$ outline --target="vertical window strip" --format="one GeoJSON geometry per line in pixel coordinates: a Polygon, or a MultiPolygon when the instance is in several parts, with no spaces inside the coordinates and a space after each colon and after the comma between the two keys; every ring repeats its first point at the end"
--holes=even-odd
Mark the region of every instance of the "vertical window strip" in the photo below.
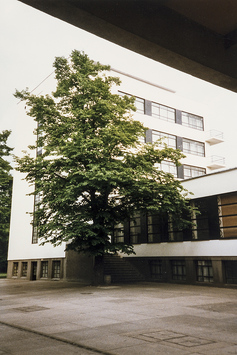
{"type": "Polygon", "coordinates": [[[137,214],[134,218],[130,220],[130,243],[134,244],[139,243],[141,235],[141,227],[140,214],[137,214]]]}
{"type": "Polygon", "coordinates": [[[13,267],[12,276],[13,276],[17,277],[18,275],[18,262],[13,262],[13,267]]]}
{"type": "MultiPolygon", "coordinates": [[[[38,242],[38,229],[36,223],[35,217],[33,217],[33,223],[32,240],[32,244],[37,244],[38,242]]],[[[40,194],[36,194],[34,198],[34,212],[36,212],[38,208],[38,206],[40,202],[40,194]]]]}
{"type": "Polygon", "coordinates": [[[41,277],[43,278],[47,278],[48,276],[48,261],[42,261],[41,264],[41,277]]]}
{"type": "Polygon", "coordinates": [[[55,260],[57,261],[53,261],[53,278],[60,278],[61,263],[60,260],[55,260]]]}
{"type": "Polygon", "coordinates": [[[22,270],[21,275],[22,277],[26,277],[27,275],[28,263],[26,262],[22,262],[22,270]]]}

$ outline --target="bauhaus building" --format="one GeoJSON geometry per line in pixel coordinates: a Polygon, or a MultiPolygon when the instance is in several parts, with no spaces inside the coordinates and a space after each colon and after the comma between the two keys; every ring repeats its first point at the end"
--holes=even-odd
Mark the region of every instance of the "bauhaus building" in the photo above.
{"type": "MultiPolygon", "coordinates": [[[[199,208],[200,214],[191,216],[196,226],[184,231],[176,230],[168,220],[161,219],[159,215],[137,215],[136,222],[128,222],[118,228],[113,237],[120,241],[127,240],[133,244],[136,255],[128,257],[121,255],[116,258],[108,258],[105,267],[105,274],[111,277],[112,282],[141,280],[169,282],[203,283],[223,285],[237,283],[237,194],[234,184],[237,174],[237,169],[224,170],[225,166],[224,157],[214,156],[215,145],[223,142],[223,134],[208,126],[208,118],[205,107],[197,103],[178,96],[172,88],[161,87],[158,83],[145,81],[114,69],[112,74],[120,77],[121,85],[116,89],[118,94],[135,96],[137,110],[133,118],[144,123],[147,128],[145,142],[153,142],[161,138],[170,147],[180,149],[185,155],[179,167],[168,161],[164,161],[159,168],[173,174],[176,178],[181,180],[185,188],[192,192],[191,203],[199,208]],[[124,276],[121,280],[121,270],[129,270],[128,275],[123,271],[124,276]]],[[[14,172],[13,198],[8,257],[8,278],[39,280],[59,279],[76,280],[90,283],[92,279],[93,259],[70,252],[65,252],[65,244],[55,247],[49,244],[41,245],[32,227],[30,213],[34,207],[34,197],[28,195],[34,187],[28,185],[20,172],[14,172]]],[[[34,143],[33,131],[35,123],[24,114],[20,103],[19,108],[18,132],[24,131],[25,140],[19,139],[16,145],[16,154],[20,155],[22,150],[27,149],[28,145],[34,143]]],[[[39,91],[45,90],[40,87],[39,91]]]]}

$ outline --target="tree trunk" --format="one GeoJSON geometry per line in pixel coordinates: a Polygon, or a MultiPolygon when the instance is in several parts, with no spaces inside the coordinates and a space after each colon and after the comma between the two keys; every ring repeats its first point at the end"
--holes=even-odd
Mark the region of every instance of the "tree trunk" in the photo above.
{"type": "Polygon", "coordinates": [[[95,256],[94,263],[94,270],[93,285],[97,286],[99,285],[103,285],[104,283],[104,256],[95,256]]]}

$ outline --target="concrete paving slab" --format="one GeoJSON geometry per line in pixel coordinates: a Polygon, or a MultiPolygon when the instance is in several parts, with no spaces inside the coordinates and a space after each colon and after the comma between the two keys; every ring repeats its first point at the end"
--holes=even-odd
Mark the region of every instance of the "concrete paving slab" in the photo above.
{"type": "Polygon", "coordinates": [[[155,354],[190,355],[212,355],[237,354],[237,323],[236,318],[237,312],[237,289],[182,285],[148,283],[102,287],[92,287],[70,282],[50,282],[37,281],[33,282],[16,280],[0,280],[0,354],[28,355],[51,354],[90,354],[137,355],[142,354],[151,355],[155,354]]]}

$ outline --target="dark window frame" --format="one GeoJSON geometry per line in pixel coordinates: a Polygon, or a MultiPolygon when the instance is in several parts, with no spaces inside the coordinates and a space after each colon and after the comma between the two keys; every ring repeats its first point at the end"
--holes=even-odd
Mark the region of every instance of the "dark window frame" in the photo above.
{"type": "Polygon", "coordinates": [[[28,262],[22,262],[21,277],[27,277],[28,266],[28,262]]]}
{"type": "Polygon", "coordinates": [[[212,261],[210,260],[197,260],[196,263],[196,269],[197,281],[199,282],[210,283],[214,282],[213,271],[212,261]]]}
{"type": "Polygon", "coordinates": [[[172,280],[179,281],[186,281],[186,263],[184,259],[173,259],[172,261],[171,259],[171,264],[172,280]]]}

